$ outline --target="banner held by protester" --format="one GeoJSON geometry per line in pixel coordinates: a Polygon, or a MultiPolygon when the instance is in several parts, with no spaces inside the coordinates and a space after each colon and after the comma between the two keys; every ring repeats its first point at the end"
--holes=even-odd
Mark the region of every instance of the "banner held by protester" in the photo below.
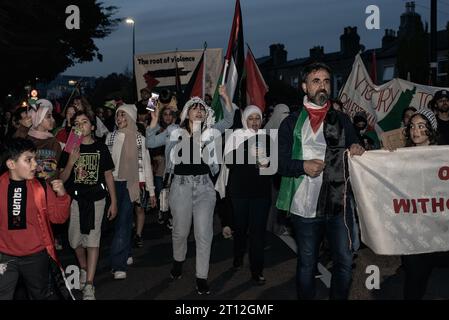
{"type": "Polygon", "coordinates": [[[377,254],[386,255],[403,255],[425,253],[441,251],[449,251],[449,162],[448,158],[449,146],[425,146],[427,147],[401,148],[393,152],[379,150],[366,152],[360,157],[352,157],[349,161],[350,178],[356,201],[360,224],[362,241],[377,254]]]}
{"type": "Polygon", "coordinates": [[[222,49],[213,48],[208,50],[201,50],[176,51],[142,54],[135,55],[136,76],[138,96],[141,100],[140,91],[143,87],[152,90],[156,87],[161,87],[176,86],[176,81],[177,73],[182,85],[186,85],[189,81],[196,67],[199,62],[204,51],[207,56],[207,61],[205,79],[205,89],[207,93],[213,93],[218,80],[222,61],[222,49]]]}

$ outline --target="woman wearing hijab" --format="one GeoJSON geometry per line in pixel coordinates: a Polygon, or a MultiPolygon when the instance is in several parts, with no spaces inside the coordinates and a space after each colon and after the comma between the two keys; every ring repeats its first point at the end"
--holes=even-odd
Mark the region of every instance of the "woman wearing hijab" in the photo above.
{"type": "Polygon", "coordinates": [[[60,144],[50,131],[54,129],[55,121],[52,114],[53,108],[51,102],[45,99],[41,99],[36,102],[37,109],[30,109],[29,113],[32,119],[32,125],[28,132],[27,139],[31,140],[37,147],[36,160],[38,164],[38,168],[36,173],[37,177],[47,180],[52,180],[57,178],[59,173],[57,166],[62,150],[60,144]]]}
{"type": "Polygon", "coordinates": [[[115,167],[113,174],[115,182],[118,211],[118,217],[115,225],[115,229],[111,247],[111,265],[114,276],[114,279],[125,279],[127,276],[127,261],[131,254],[131,240],[134,202],[140,203],[140,183],[144,184],[146,189],[150,194],[151,207],[155,207],[156,202],[150,156],[145,147],[145,138],[138,132],[136,123],[137,111],[135,105],[122,104],[116,111],[116,124],[118,129],[107,136],[106,143],[112,156],[115,167]]]}
{"type": "Polygon", "coordinates": [[[218,161],[206,161],[211,159],[203,159],[202,155],[207,154],[213,157],[217,155],[219,146],[214,145],[216,136],[210,134],[212,128],[221,133],[232,125],[233,117],[233,108],[224,86],[220,86],[219,93],[225,102],[223,110],[224,119],[216,123],[213,110],[200,98],[194,97],[187,101],[182,111],[180,126],[174,125],[169,126],[163,133],[156,135],[157,129],[154,128],[147,130],[147,136],[150,142],[147,146],[151,148],[157,147],[165,143],[166,168],[165,172],[174,174],[170,189],[169,204],[173,218],[173,227],[172,234],[174,263],[171,272],[172,279],[179,279],[182,275],[182,267],[186,257],[187,249],[187,240],[193,219],[196,248],[196,287],[198,294],[210,294],[209,286],[207,282],[209,267],[210,253],[213,235],[213,218],[216,196],[213,184],[210,176],[216,175],[218,171],[218,161]]]}
{"type": "MultiPolygon", "coordinates": [[[[242,115],[243,129],[236,130],[228,139],[225,148],[224,154],[226,166],[222,167],[222,171],[217,185],[227,184],[226,193],[231,199],[233,211],[233,219],[234,257],[233,266],[236,270],[242,267],[247,244],[249,239],[249,261],[253,281],[260,286],[266,282],[263,275],[264,259],[265,232],[271,201],[271,176],[261,174],[261,169],[269,166],[269,139],[266,134],[265,130],[260,130],[262,122],[262,113],[259,107],[251,105],[246,107],[242,115]],[[238,163],[239,159],[243,159],[243,163],[238,163]]],[[[222,197],[224,196],[223,188],[217,187],[222,197]]]]}

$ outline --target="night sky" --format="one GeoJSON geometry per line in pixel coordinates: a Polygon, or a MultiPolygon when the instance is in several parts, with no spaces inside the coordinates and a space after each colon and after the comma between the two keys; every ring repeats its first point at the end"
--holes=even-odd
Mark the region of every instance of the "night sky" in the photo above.
{"type": "MultiPolygon", "coordinates": [[[[325,53],[339,51],[340,47],[339,37],[346,26],[357,26],[362,43],[367,49],[380,47],[385,28],[399,30],[400,16],[405,10],[405,0],[241,0],[245,41],[250,45],[256,58],[269,55],[269,45],[275,43],[283,43],[288,53],[288,60],[309,56],[309,48],[318,45],[324,46],[325,53]],[[365,21],[368,16],[365,12],[366,7],[373,4],[380,8],[380,30],[366,30],[365,21]]],[[[209,48],[222,48],[226,50],[236,0],[103,0],[105,5],[114,5],[119,7],[117,17],[131,17],[135,20],[136,44],[136,53],[145,53],[178,50],[200,49],[206,40],[209,48]]],[[[90,76],[105,76],[113,72],[121,73],[127,68],[132,72],[132,27],[123,22],[105,39],[95,41],[104,57],[102,64],[97,61],[77,65],[66,70],[63,74],[90,76]]],[[[444,28],[449,18],[449,0],[438,0],[438,30],[444,28]]],[[[416,0],[416,12],[420,14],[423,22],[430,21],[430,0],[416,0]]]]}

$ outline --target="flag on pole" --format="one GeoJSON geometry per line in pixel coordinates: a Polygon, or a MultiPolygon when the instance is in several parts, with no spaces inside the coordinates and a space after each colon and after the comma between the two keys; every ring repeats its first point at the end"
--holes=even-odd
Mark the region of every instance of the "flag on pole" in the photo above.
{"type": "Polygon", "coordinates": [[[246,93],[247,105],[257,105],[263,113],[265,109],[265,95],[268,91],[268,87],[264,80],[262,75],[259,69],[251,50],[248,45],[248,49],[245,61],[246,81],[246,93]]]}
{"type": "Polygon", "coordinates": [[[223,118],[222,103],[218,91],[218,86],[225,83],[226,85],[227,92],[231,100],[238,105],[242,105],[242,98],[245,99],[245,94],[242,95],[240,91],[240,81],[243,73],[244,63],[244,49],[243,26],[240,1],[236,0],[235,10],[232,27],[229,40],[225,61],[214,95],[211,108],[214,108],[216,120],[223,118]]]}
{"type": "Polygon", "coordinates": [[[183,106],[190,98],[195,96],[200,97],[204,97],[204,91],[203,93],[204,88],[205,76],[205,68],[204,64],[205,50],[203,53],[196,67],[192,73],[191,77],[189,81],[184,90],[184,93],[182,99],[180,106],[183,106]]]}
{"type": "Polygon", "coordinates": [[[372,55],[371,67],[370,74],[371,79],[373,83],[377,85],[377,63],[376,54],[375,50],[373,50],[372,55]]]}
{"type": "Polygon", "coordinates": [[[176,51],[175,62],[175,66],[176,70],[175,71],[175,88],[178,99],[182,97],[183,95],[179,70],[178,61],[178,56],[176,51]]]}

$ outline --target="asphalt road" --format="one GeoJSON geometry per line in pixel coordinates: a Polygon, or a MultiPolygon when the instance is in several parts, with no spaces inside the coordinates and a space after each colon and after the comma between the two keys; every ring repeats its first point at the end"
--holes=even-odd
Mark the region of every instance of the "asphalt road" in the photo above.
{"type": "MultiPolygon", "coordinates": [[[[294,241],[288,236],[278,236],[270,232],[266,232],[265,261],[264,275],[268,281],[262,286],[255,285],[251,280],[247,257],[245,257],[244,266],[240,271],[232,271],[232,240],[224,239],[221,235],[217,218],[215,225],[215,234],[211,251],[209,281],[211,294],[207,296],[199,296],[195,289],[195,247],[192,233],[189,239],[187,259],[184,265],[182,278],[173,282],[169,275],[172,261],[171,232],[165,227],[156,223],[154,216],[148,215],[144,231],[145,244],[143,248],[136,248],[133,253],[134,264],[129,267],[127,280],[114,280],[108,265],[108,256],[112,233],[112,223],[105,224],[99,263],[95,280],[97,300],[190,300],[203,299],[226,300],[296,300],[295,277],[296,257],[294,241]]],[[[350,296],[350,300],[395,300],[402,299],[403,274],[400,268],[400,257],[375,255],[370,249],[365,247],[359,251],[355,261],[353,281],[350,296]],[[372,265],[379,267],[379,289],[367,289],[366,280],[372,273],[367,273],[367,267],[372,265]]],[[[426,299],[449,299],[449,269],[434,269],[427,290],[426,299]]],[[[319,270],[321,274],[317,279],[317,300],[328,300],[330,277],[333,266],[324,250],[320,261],[319,270]]],[[[74,253],[66,244],[64,250],[59,252],[63,265],[76,264],[74,253]]],[[[75,295],[81,298],[81,293],[75,290],[75,295]]]]}

